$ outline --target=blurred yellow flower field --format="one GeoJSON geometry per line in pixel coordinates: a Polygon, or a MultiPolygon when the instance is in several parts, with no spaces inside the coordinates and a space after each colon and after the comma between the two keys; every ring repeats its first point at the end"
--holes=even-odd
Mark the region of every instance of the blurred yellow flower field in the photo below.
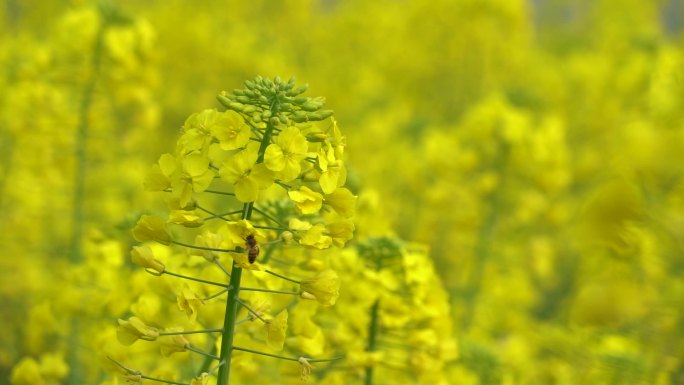
{"type": "Polygon", "coordinates": [[[590,0],[278,1],[3,1],[0,10],[0,287],[0,378],[13,385],[164,383],[197,385],[256,384],[645,384],[684,384],[684,5],[683,1],[590,0]]]}

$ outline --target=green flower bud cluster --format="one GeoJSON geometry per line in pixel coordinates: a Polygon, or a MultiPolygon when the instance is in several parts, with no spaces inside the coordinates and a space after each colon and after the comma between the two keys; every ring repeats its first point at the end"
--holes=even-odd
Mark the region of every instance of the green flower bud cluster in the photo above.
{"type": "Polygon", "coordinates": [[[258,76],[253,80],[246,80],[244,89],[235,89],[230,93],[224,91],[216,97],[222,105],[241,114],[254,125],[269,122],[275,126],[282,125],[289,126],[292,122],[301,123],[311,121],[321,121],[333,115],[333,110],[322,109],[325,103],[325,98],[300,96],[309,89],[307,84],[295,88],[295,78],[291,78],[286,82],[277,76],[272,79],[258,76]]]}

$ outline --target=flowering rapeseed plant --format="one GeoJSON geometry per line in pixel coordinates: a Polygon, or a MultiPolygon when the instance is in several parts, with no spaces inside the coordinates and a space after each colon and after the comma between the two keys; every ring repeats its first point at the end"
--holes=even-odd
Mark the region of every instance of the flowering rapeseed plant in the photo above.
{"type": "MultiPolygon", "coordinates": [[[[333,306],[339,295],[340,281],[336,272],[329,268],[312,277],[298,280],[285,276],[298,271],[297,264],[306,262],[306,255],[335,246],[341,247],[352,238],[355,197],[345,188],[344,139],[329,110],[323,110],[324,99],[301,96],[308,86],[295,87],[294,81],[259,77],[245,82],[246,88],[222,93],[217,98],[228,110],[206,110],[192,115],[185,121],[174,153],[162,155],[149,173],[145,183],[147,190],[168,192],[169,215],[167,221],[156,215],[143,215],[131,232],[138,242],[154,242],[163,246],[179,246],[216,268],[224,278],[204,277],[196,264],[177,254],[166,263],[157,258],[153,248],[144,244],[131,249],[131,260],[154,275],[176,277],[188,281],[177,288],[177,307],[187,314],[190,330],[155,319],[147,323],[135,316],[120,320],[116,335],[123,344],[129,345],[138,340],[160,341],[163,356],[189,351],[206,357],[208,361],[193,376],[192,383],[205,383],[215,375],[217,384],[228,384],[232,375],[246,375],[249,371],[241,368],[240,352],[299,362],[308,377],[316,363],[335,359],[306,356],[322,349],[325,339],[317,339],[317,345],[307,349],[286,344],[293,334],[288,329],[288,325],[311,321],[299,315],[297,300],[272,299],[266,296],[296,296],[315,301],[322,306],[333,306]],[[205,305],[225,298],[225,309],[221,320],[212,312],[203,317],[205,305]],[[201,336],[200,342],[211,347],[207,352],[191,341],[196,334],[201,336]],[[206,289],[190,283],[199,283],[222,290],[205,296],[206,289]],[[255,322],[264,326],[259,330],[242,324],[255,322]],[[292,351],[296,356],[274,354],[284,350],[292,351]],[[246,317],[238,320],[241,308],[247,312],[246,317]],[[200,273],[192,276],[183,270],[200,273]],[[288,318],[291,310],[297,317],[288,318]]],[[[136,371],[111,358],[120,372],[130,381],[150,379],[166,383],[171,380],[136,371]]]]}

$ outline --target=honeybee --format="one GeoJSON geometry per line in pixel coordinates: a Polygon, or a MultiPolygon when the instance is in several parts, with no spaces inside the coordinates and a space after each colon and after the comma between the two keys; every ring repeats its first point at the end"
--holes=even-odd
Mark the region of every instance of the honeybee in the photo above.
{"type": "Polygon", "coordinates": [[[250,234],[245,239],[245,246],[247,250],[248,258],[249,263],[252,264],[254,263],[260,252],[260,250],[256,240],[254,237],[254,235],[250,234]]]}

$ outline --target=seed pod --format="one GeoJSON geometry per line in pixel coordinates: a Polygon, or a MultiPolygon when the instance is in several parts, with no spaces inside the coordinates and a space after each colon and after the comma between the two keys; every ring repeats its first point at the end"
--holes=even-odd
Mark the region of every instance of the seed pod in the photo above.
{"type": "Polygon", "coordinates": [[[239,102],[247,104],[250,102],[250,98],[246,96],[237,96],[236,99],[239,102]]]}

